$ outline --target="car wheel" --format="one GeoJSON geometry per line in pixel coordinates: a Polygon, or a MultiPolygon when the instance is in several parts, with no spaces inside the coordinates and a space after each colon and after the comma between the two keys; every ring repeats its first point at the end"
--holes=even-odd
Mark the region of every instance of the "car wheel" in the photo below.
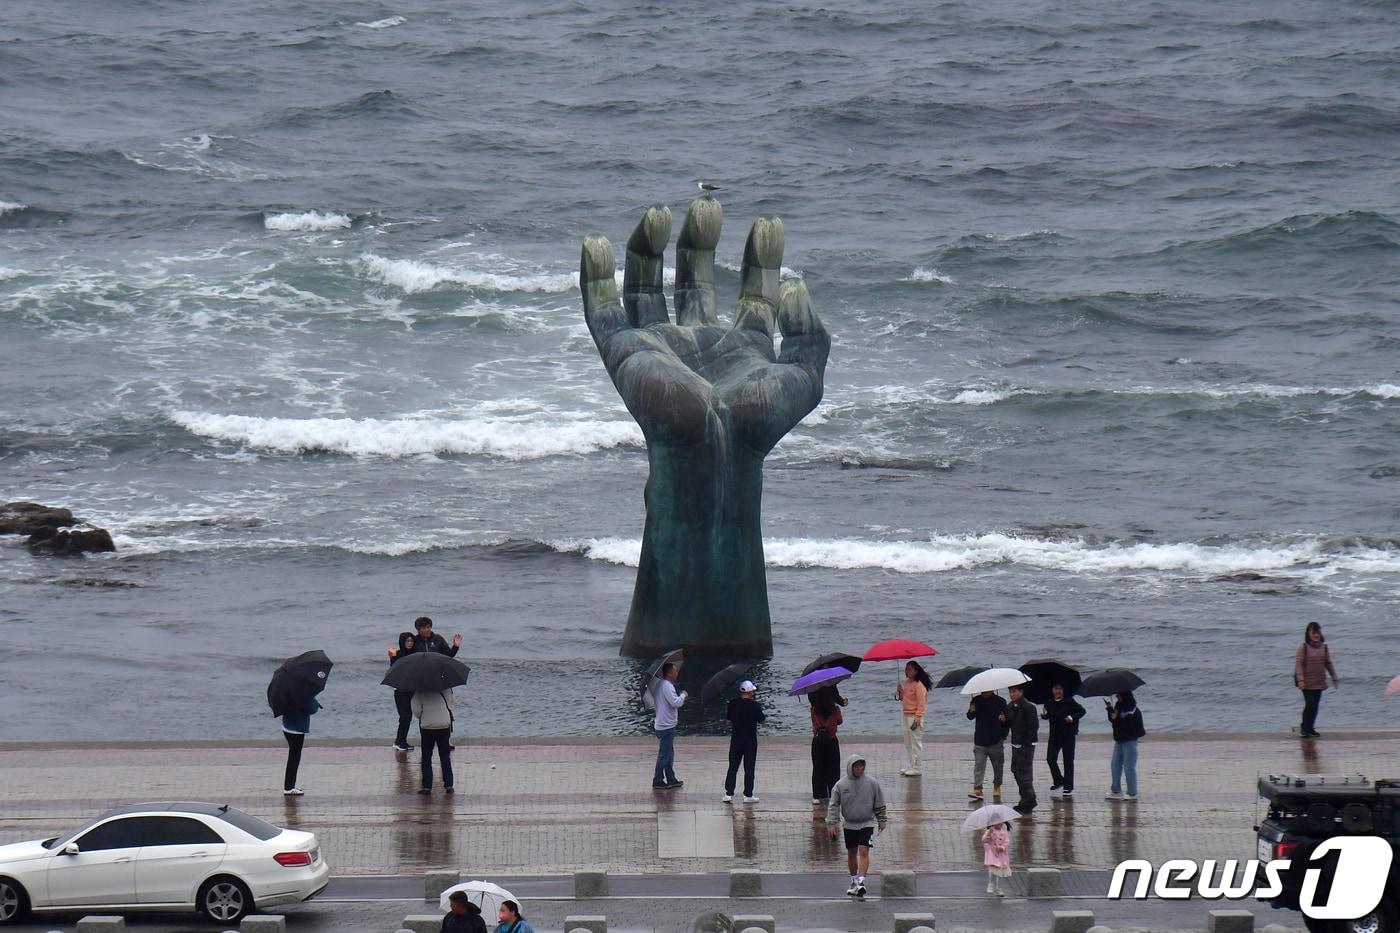
{"type": "Polygon", "coordinates": [[[219,877],[206,882],[199,893],[198,906],[201,912],[211,919],[223,923],[237,923],[254,908],[253,899],[249,890],[243,883],[232,877],[219,877]]]}
{"type": "Polygon", "coordinates": [[[1396,933],[1396,923],[1393,909],[1382,901],[1373,911],[1362,917],[1354,920],[1340,921],[1334,921],[1330,929],[1331,933],[1396,933]]]}
{"type": "Polygon", "coordinates": [[[0,878],[0,925],[5,925],[17,922],[27,915],[29,908],[27,893],[19,883],[7,878],[0,878]]]}

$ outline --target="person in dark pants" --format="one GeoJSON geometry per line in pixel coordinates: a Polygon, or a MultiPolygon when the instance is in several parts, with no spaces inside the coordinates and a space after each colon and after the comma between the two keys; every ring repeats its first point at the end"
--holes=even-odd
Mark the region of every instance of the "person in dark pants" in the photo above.
{"type": "MultiPolygon", "coordinates": [[[[412,746],[408,744],[408,730],[412,722],[413,716],[411,704],[412,691],[395,689],[394,694],[395,703],[398,715],[398,724],[393,749],[405,752],[411,750],[412,746]]],[[[405,631],[399,634],[397,647],[390,646],[386,649],[391,667],[396,661],[414,652],[416,641],[414,633],[405,631]]]]}
{"type": "Polygon", "coordinates": [[[296,713],[288,712],[281,717],[283,734],[288,746],[288,755],[284,773],[284,787],[283,792],[285,796],[300,796],[305,793],[297,785],[297,778],[305,737],[310,731],[310,717],[321,709],[319,702],[312,697],[304,710],[296,713]]]}
{"type": "Polygon", "coordinates": [[[841,779],[841,755],[837,729],[843,721],[840,705],[845,705],[835,687],[826,687],[809,694],[810,712],[813,734],[811,746],[812,772],[812,803],[825,805],[830,797],[831,788],[841,779]]]}
{"type": "Polygon", "coordinates": [[[1033,705],[1024,699],[1023,689],[1018,685],[1008,689],[1011,700],[1007,708],[1007,715],[1012,753],[1011,769],[1018,786],[1020,800],[1012,809],[1023,814],[1031,812],[1037,804],[1033,780],[1033,764],[1038,731],[1038,717],[1033,705]]]}
{"type": "Polygon", "coordinates": [[[1051,795],[1060,790],[1062,798],[1072,797],[1074,785],[1074,765],[1076,741],[1080,721],[1087,712],[1073,697],[1067,695],[1063,684],[1055,683],[1051,687],[1052,698],[1045,704],[1041,716],[1048,724],[1047,762],[1052,780],[1051,795]],[[1063,756],[1063,772],[1056,761],[1063,756]]]}
{"type": "Polygon", "coordinates": [[[746,679],[739,686],[740,696],[730,701],[727,708],[726,717],[732,728],[729,752],[729,762],[722,799],[726,803],[731,802],[735,791],[737,772],[742,762],[744,770],[744,790],[743,803],[750,804],[759,802],[754,793],[754,781],[757,746],[757,725],[766,720],[766,715],[755,698],[755,685],[746,679]]]}
{"type": "Polygon", "coordinates": [[[440,761],[444,791],[449,794],[454,793],[454,776],[452,767],[450,739],[453,725],[452,702],[452,690],[441,691],[420,691],[413,694],[411,701],[412,711],[419,721],[420,731],[422,783],[418,794],[431,794],[433,782],[433,754],[436,749],[440,761]]]}
{"type": "Polygon", "coordinates": [[[454,634],[450,647],[446,640],[433,632],[433,620],[429,617],[423,616],[417,618],[414,623],[416,634],[416,643],[413,650],[421,652],[437,652],[452,657],[456,657],[462,643],[462,635],[458,633],[454,634]]]}
{"type": "Polygon", "coordinates": [[[1322,692],[1327,688],[1327,675],[1331,676],[1333,689],[1338,688],[1340,682],[1333,664],[1319,623],[1311,622],[1306,626],[1304,640],[1295,653],[1294,679],[1305,699],[1299,735],[1308,738],[1320,737],[1315,728],[1322,692]]]}
{"type": "Polygon", "coordinates": [[[439,933],[487,933],[486,925],[479,907],[471,902],[467,894],[462,891],[454,891],[449,896],[449,913],[444,916],[439,933]]]}

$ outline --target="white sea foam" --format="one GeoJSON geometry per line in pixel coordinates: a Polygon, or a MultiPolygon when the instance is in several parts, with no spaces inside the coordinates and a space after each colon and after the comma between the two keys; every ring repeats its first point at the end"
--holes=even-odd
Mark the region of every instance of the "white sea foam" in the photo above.
{"type": "Polygon", "coordinates": [[[943,284],[956,284],[955,280],[951,277],[943,274],[934,268],[921,266],[915,268],[905,280],[920,283],[928,283],[937,282],[943,284]]]}
{"type": "Polygon", "coordinates": [[[170,414],[171,420],[197,435],[268,450],[290,453],[321,451],[367,457],[400,457],[437,454],[483,455],[512,460],[526,460],[560,455],[583,454],[623,446],[640,447],[644,443],[639,429],[630,421],[566,420],[459,420],[428,419],[264,418],[176,410],[170,414]]]}
{"type": "Polygon", "coordinates": [[[28,209],[28,205],[22,203],[0,200],[0,216],[7,214],[20,212],[28,209]]]}
{"type": "Polygon", "coordinates": [[[348,215],[332,212],[307,211],[299,213],[279,213],[264,215],[264,228],[270,231],[289,232],[316,232],[350,228],[352,221],[348,215]]]}
{"type": "Polygon", "coordinates": [[[973,389],[969,388],[961,391],[947,401],[951,404],[980,406],[993,404],[1010,398],[1021,393],[1011,390],[981,389],[973,389]]]}
{"type": "Polygon", "coordinates": [[[405,17],[400,15],[394,15],[387,18],[369,22],[356,22],[355,25],[366,28],[375,30],[391,28],[404,24],[407,21],[405,17]]]}
{"type": "Polygon", "coordinates": [[[373,254],[365,254],[360,257],[361,268],[371,277],[410,294],[429,291],[442,286],[454,286],[502,292],[528,292],[561,293],[577,288],[577,273],[532,273],[522,274],[466,269],[408,259],[390,259],[373,254]]]}
{"type": "MultiPolygon", "coordinates": [[[[1158,572],[1188,576],[1211,577],[1239,573],[1329,575],[1340,570],[1376,573],[1400,573],[1400,552],[1368,547],[1339,550],[1327,547],[1319,537],[1270,544],[1207,545],[1188,542],[1164,543],[1090,543],[1078,538],[1046,539],[1002,533],[933,536],[923,541],[887,541],[852,539],[767,539],[764,544],[766,564],[771,567],[879,570],[903,573],[935,573],[1009,565],[1076,574],[1158,572]]],[[[551,543],[560,550],[611,563],[636,567],[639,561],[640,539],[592,538],[551,543]]]]}

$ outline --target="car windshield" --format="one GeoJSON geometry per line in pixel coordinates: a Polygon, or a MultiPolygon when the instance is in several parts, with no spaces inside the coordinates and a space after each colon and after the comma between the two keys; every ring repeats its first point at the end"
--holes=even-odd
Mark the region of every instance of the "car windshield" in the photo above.
{"type": "Polygon", "coordinates": [[[230,807],[219,815],[224,821],[262,841],[268,840],[279,834],[281,830],[275,826],[241,810],[230,807]]]}

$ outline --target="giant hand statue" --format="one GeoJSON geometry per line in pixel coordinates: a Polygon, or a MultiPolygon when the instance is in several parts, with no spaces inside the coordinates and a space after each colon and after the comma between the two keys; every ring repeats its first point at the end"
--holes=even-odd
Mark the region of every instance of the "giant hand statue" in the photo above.
{"type": "Polygon", "coordinates": [[[719,202],[708,196],[692,202],[676,246],[675,323],[671,322],[662,285],[664,251],[670,237],[672,217],[666,206],[649,207],[629,239],[621,302],[616,289],[614,251],[606,238],[590,237],[583,244],[580,277],[586,321],[611,379],[647,441],[650,471],[645,490],[646,516],[638,574],[621,653],[640,657],[680,646],[700,655],[771,656],[772,642],[761,531],[762,464],[766,454],[821,400],[830,340],[801,281],[779,282],[785,235],[780,219],[757,219],[745,245],[739,298],[732,326],[721,326],[715,313],[714,254],[723,221],[719,202]],[[783,338],[775,354],[775,326],[783,338]]]}

